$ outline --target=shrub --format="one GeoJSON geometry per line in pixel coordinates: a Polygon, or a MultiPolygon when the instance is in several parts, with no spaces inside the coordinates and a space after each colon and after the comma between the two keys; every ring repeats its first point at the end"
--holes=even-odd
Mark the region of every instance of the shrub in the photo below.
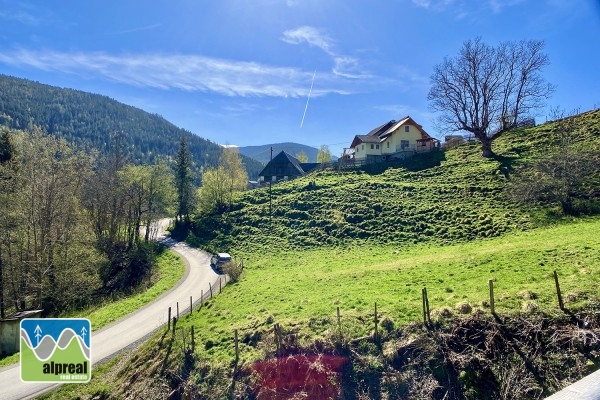
{"type": "Polygon", "coordinates": [[[229,276],[231,282],[237,282],[240,278],[243,271],[243,264],[241,263],[236,263],[232,261],[223,264],[222,268],[223,272],[229,276]]]}

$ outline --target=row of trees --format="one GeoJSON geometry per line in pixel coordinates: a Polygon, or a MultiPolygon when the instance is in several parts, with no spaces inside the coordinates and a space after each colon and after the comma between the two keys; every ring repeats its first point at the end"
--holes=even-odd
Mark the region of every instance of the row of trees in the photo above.
{"type": "Polygon", "coordinates": [[[153,262],[154,247],[147,243],[150,238],[148,229],[145,238],[140,238],[138,228],[170,212],[173,202],[173,176],[170,168],[164,163],[148,166],[135,166],[127,164],[120,146],[122,134],[111,138],[111,150],[107,156],[99,157],[74,150],[64,140],[44,134],[38,127],[26,132],[2,127],[0,133],[0,316],[30,308],[43,308],[46,315],[55,315],[69,308],[78,308],[89,303],[102,294],[118,290],[126,290],[137,284],[148,274],[153,262]]]}

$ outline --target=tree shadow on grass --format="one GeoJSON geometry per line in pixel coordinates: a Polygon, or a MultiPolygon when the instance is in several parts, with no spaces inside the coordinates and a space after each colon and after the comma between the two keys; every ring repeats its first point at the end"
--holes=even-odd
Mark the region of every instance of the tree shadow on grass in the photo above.
{"type": "Polygon", "coordinates": [[[498,168],[500,172],[504,175],[504,177],[508,180],[510,179],[515,170],[515,167],[519,162],[517,157],[506,156],[500,155],[495,154],[492,158],[500,164],[498,168]]]}

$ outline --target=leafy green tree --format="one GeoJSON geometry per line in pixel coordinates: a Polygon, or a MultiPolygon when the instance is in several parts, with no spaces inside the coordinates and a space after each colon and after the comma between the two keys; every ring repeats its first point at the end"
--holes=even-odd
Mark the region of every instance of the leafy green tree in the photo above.
{"type": "Polygon", "coordinates": [[[332,155],[328,146],[326,145],[321,145],[320,149],[318,150],[317,157],[317,162],[320,163],[327,163],[331,162],[332,158],[332,155]]]}
{"type": "Polygon", "coordinates": [[[467,131],[474,135],[481,143],[483,157],[493,157],[492,142],[506,132],[517,127],[519,120],[535,109],[544,105],[543,101],[552,94],[554,87],[544,81],[540,71],[550,62],[543,50],[544,42],[532,40],[515,42],[511,41],[502,43],[495,47],[489,46],[478,39],[465,41],[456,58],[445,58],[443,62],[435,66],[431,79],[431,86],[428,97],[432,109],[441,113],[439,123],[442,128],[451,131],[467,131]]]}
{"type": "Polygon", "coordinates": [[[248,185],[248,176],[243,164],[237,148],[226,148],[221,155],[219,166],[223,168],[225,172],[227,181],[226,184],[228,195],[227,202],[231,208],[231,205],[234,193],[245,190],[248,185]]]}
{"type": "Polygon", "coordinates": [[[179,223],[184,222],[189,225],[190,218],[190,214],[194,206],[194,194],[192,168],[193,165],[190,153],[187,146],[187,139],[182,135],[179,150],[176,158],[175,173],[175,185],[177,193],[177,212],[176,219],[179,223]]]}
{"type": "Polygon", "coordinates": [[[302,163],[306,163],[308,162],[308,158],[307,154],[303,151],[301,151],[297,154],[296,155],[296,159],[302,163]]]}
{"type": "Polygon", "coordinates": [[[248,184],[248,177],[238,153],[237,149],[224,149],[218,168],[210,168],[204,171],[202,177],[203,184],[199,191],[199,201],[201,210],[206,213],[217,211],[227,206],[231,207],[234,193],[244,190],[248,184]]]}

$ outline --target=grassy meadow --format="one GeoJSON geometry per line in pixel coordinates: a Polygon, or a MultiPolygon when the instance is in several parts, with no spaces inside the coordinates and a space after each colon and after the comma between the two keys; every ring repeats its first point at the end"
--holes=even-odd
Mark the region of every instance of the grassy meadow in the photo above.
{"type": "Polygon", "coordinates": [[[215,345],[196,351],[207,357],[229,359],[233,356],[232,330],[237,328],[248,343],[241,346],[242,357],[249,360],[260,355],[251,340],[271,330],[274,323],[279,323],[297,334],[307,343],[335,328],[337,306],[341,311],[342,319],[357,338],[373,330],[372,318],[375,301],[381,318],[387,318],[397,325],[421,321],[421,288],[427,287],[432,312],[448,307],[453,314],[460,314],[456,306],[465,301],[473,307],[489,312],[488,279],[494,279],[496,312],[541,311],[553,313],[558,310],[553,271],[558,271],[563,296],[567,307],[577,308],[600,296],[600,218],[590,218],[533,231],[514,233],[502,237],[446,246],[418,245],[408,247],[389,245],[354,246],[343,248],[275,252],[267,255],[254,254],[244,262],[247,266],[242,280],[225,288],[222,295],[215,298],[180,326],[195,325],[202,344],[209,342],[215,345]]]}

